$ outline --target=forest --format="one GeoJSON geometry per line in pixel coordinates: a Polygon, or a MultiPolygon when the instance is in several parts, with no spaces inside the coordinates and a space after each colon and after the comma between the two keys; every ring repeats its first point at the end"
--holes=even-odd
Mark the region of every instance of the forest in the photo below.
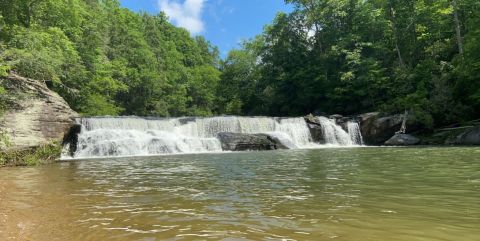
{"type": "Polygon", "coordinates": [[[175,27],[164,13],[153,15],[141,12],[137,13],[121,7],[118,0],[0,0],[0,76],[13,71],[23,76],[47,82],[51,88],[64,97],[73,109],[86,116],[108,115],[173,116],[250,115],[299,116],[310,113],[351,115],[373,111],[388,113],[402,113],[406,110],[412,113],[412,118],[429,129],[480,118],[480,2],[476,0],[285,0],[295,8],[291,13],[281,13],[254,38],[245,41],[222,59],[217,48],[201,36],[192,36],[187,30],[175,27]]]}

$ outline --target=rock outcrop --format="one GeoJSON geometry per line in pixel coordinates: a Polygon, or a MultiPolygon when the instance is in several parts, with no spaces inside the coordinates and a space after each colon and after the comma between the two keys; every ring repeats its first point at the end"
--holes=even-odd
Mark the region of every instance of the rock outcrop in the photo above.
{"type": "Polygon", "coordinates": [[[379,112],[374,112],[370,113],[359,115],[359,119],[361,124],[361,131],[364,141],[368,145],[382,145],[393,136],[395,135],[395,132],[399,131],[401,127],[403,119],[403,115],[397,115],[382,117],[379,112]]]}
{"type": "Polygon", "coordinates": [[[454,138],[450,139],[446,141],[446,144],[451,145],[480,145],[480,126],[476,126],[467,130],[454,138]]]}
{"type": "Polygon", "coordinates": [[[5,96],[7,104],[7,109],[0,118],[0,127],[9,140],[12,149],[23,149],[40,146],[55,141],[62,141],[65,135],[74,124],[74,120],[79,115],[69,107],[65,100],[56,93],[48,88],[45,83],[35,80],[22,77],[12,73],[8,77],[0,78],[0,84],[7,92],[5,96]]]}
{"type": "Polygon", "coordinates": [[[252,134],[230,133],[219,133],[218,136],[224,151],[257,151],[266,150],[289,149],[281,143],[278,139],[272,136],[265,134],[252,134]]]}
{"type": "Polygon", "coordinates": [[[78,135],[80,134],[82,127],[80,124],[74,124],[66,134],[65,134],[62,145],[65,147],[63,151],[65,151],[66,152],[62,154],[66,154],[68,156],[73,157],[78,148],[78,135]]]}
{"type": "Polygon", "coordinates": [[[385,142],[385,145],[392,146],[408,146],[417,145],[420,143],[420,139],[408,134],[397,134],[385,142]]]}
{"type": "Polygon", "coordinates": [[[318,118],[310,114],[304,117],[305,121],[307,124],[308,128],[309,128],[312,139],[315,143],[321,144],[325,144],[325,140],[324,136],[323,129],[320,122],[319,122],[318,118]]]}

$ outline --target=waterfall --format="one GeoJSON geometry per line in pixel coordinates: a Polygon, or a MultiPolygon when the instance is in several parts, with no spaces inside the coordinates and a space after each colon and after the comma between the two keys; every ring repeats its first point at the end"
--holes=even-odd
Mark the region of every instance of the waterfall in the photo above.
{"type": "MultiPolygon", "coordinates": [[[[109,157],[195,153],[222,152],[222,145],[217,137],[219,133],[226,132],[248,134],[266,134],[275,138],[282,144],[290,149],[322,147],[314,142],[308,126],[303,118],[248,117],[224,116],[226,117],[196,118],[166,118],[112,117],[82,118],[76,121],[83,127],[78,137],[78,143],[73,158],[109,157]]],[[[326,143],[331,145],[346,146],[361,144],[361,136],[358,123],[348,123],[348,133],[339,126],[333,120],[322,117],[317,117],[322,127],[326,143]]]]}
{"type": "Polygon", "coordinates": [[[310,131],[304,119],[305,118],[284,118],[276,122],[276,126],[275,131],[278,133],[277,136],[282,134],[283,132],[285,136],[291,137],[291,141],[295,144],[297,148],[306,147],[312,146],[312,140],[310,131]]]}
{"type": "Polygon", "coordinates": [[[324,117],[318,117],[319,122],[322,127],[323,132],[323,136],[325,140],[326,144],[339,145],[347,146],[349,145],[353,145],[353,142],[348,133],[335,123],[335,120],[324,117]]]}
{"type": "Polygon", "coordinates": [[[360,126],[358,122],[348,122],[347,125],[348,132],[350,137],[354,144],[359,145],[363,145],[363,138],[361,133],[360,126]]]}
{"type": "Polygon", "coordinates": [[[286,146],[292,149],[308,147],[312,144],[309,130],[303,118],[281,118],[259,117],[223,117],[201,118],[178,118],[150,119],[134,117],[106,118],[84,118],[77,120],[82,125],[82,130],[78,137],[77,150],[73,157],[79,158],[117,156],[150,155],[190,153],[217,152],[222,151],[221,144],[216,135],[222,132],[243,133],[247,134],[264,133],[276,137],[286,146]]]}
{"type": "Polygon", "coordinates": [[[347,132],[341,126],[337,125],[335,120],[324,117],[317,117],[319,122],[322,127],[323,136],[326,144],[334,145],[347,146],[359,145],[363,145],[363,141],[360,130],[360,125],[356,122],[347,122],[347,132]]]}

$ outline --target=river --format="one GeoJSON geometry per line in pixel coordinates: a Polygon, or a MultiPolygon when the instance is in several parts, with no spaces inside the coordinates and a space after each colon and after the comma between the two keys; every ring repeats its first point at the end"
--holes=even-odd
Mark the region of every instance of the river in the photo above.
{"type": "Polygon", "coordinates": [[[251,152],[98,159],[67,161],[39,167],[0,169],[0,240],[143,240],[341,240],[480,240],[480,148],[381,148],[369,147],[365,148],[341,148],[306,150],[290,150],[270,152],[251,152]]]}

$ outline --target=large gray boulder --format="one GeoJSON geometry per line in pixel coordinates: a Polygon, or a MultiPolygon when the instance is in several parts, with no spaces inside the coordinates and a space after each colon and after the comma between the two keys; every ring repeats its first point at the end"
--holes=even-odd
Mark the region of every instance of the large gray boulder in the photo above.
{"type": "Polygon", "coordinates": [[[417,145],[420,143],[420,139],[408,134],[397,134],[385,142],[385,145],[392,146],[408,146],[417,145]]]}
{"type": "Polygon", "coordinates": [[[230,133],[219,133],[218,136],[224,151],[259,151],[266,150],[289,149],[285,146],[276,138],[267,134],[252,134],[230,133]]]}
{"type": "Polygon", "coordinates": [[[0,118],[0,128],[11,144],[8,148],[17,149],[24,149],[41,146],[53,142],[61,142],[65,135],[75,123],[75,119],[79,115],[69,107],[65,100],[56,93],[48,88],[44,82],[21,77],[13,73],[8,76],[0,79],[0,86],[6,89],[7,93],[4,97],[7,104],[7,110],[0,118]]]}
{"type": "Polygon", "coordinates": [[[364,114],[357,116],[361,124],[361,131],[364,141],[368,145],[382,145],[393,136],[394,136],[396,132],[400,130],[403,120],[403,115],[398,115],[388,116],[382,117],[379,112],[373,112],[364,114]]]}
{"type": "Polygon", "coordinates": [[[480,126],[476,126],[469,129],[459,135],[453,139],[447,140],[446,144],[457,145],[480,145],[480,126]]]}

